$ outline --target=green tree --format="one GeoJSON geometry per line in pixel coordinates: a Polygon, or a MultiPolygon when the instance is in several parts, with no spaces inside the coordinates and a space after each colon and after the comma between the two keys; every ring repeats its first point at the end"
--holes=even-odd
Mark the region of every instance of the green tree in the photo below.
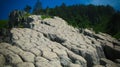
{"type": "Polygon", "coordinates": [[[33,14],[34,14],[38,15],[43,13],[42,4],[39,0],[37,0],[37,1],[33,9],[33,14]]]}
{"type": "Polygon", "coordinates": [[[108,33],[112,35],[117,35],[115,34],[120,33],[120,12],[116,13],[112,16],[112,17],[110,21],[108,23],[106,28],[107,32],[108,33]]]}
{"type": "MultiPolygon", "coordinates": [[[[120,33],[116,34],[119,31],[120,27],[119,29],[120,25],[119,27],[120,24],[117,22],[120,22],[120,20],[116,19],[111,16],[115,16],[114,17],[116,16],[114,14],[117,12],[113,9],[114,8],[108,5],[107,6],[101,5],[97,6],[93,5],[89,4],[91,5],[78,5],[80,4],[68,6],[64,3],[62,3],[61,6],[57,6],[54,8],[49,8],[49,12],[47,7],[47,9],[45,9],[46,13],[49,13],[49,15],[54,16],[58,16],[62,18],[68,22],[68,24],[78,28],[92,28],[97,32],[101,31],[102,32],[108,32],[106,33],[111,34],[111,32],[114,37],[114,35],[118,36],[120,33]],[[110,30],[114,30],[114,33],[113,35],[113,31],[110,30]]],[[[118,13],[116,14],[117,15],[118,15],[118,13]]],[[[117,18],[119,17],[117,17],[115,17],[117,18]]]]}
{"type": "Polygon", "coordinates": [[[47,6],[45,10],[46,10],[46,15],[49,15],[50,13],[50,8],[47,6]]]}
{"type": "Polygon", "coordinates": [[[30,13],[31,7],[32,6],[26,5],[26,8],[25,6],[24,11],[27,11],[25,12],[30,13]]]}

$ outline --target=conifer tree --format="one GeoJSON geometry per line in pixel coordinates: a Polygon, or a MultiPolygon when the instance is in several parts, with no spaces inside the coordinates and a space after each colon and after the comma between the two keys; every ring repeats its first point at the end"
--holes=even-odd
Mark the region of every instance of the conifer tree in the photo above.
{"type": "Polygon", "coordinates": [[[42,7],[42,3],[38,0],[37,1],[33,9],[33,14],[37,14],[35,15],[41,14],[43,10],[42,7]]]}
{"type": "Polygon", "coordinates": [[[30,12],[31,8],[31,6],[27,5],[26,6],[24,9],[24,12],[25,10],[28,14],[30,12]]]}

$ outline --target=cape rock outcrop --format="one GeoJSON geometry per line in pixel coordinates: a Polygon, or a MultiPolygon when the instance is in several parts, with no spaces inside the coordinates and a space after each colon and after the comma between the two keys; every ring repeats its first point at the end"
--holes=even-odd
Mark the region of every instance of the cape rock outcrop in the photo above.
{"type": "Polygon", "coordinates": [[[62,19],[58,17],[51,18],[47,18],[43,20],[42,21],[41,16],[37,15],[33,15],[28,18],[32,19],[33,20],[29,22],[29,28],[12,28],[10,31],[9,39],[8,43],[3,42],[1,43],[0,44],[0,67],[119,67],[120,65],[120,42],[108,35],[103,33],[96,34],[92,31],[87,29],[78,29],[68,25],[67,22],[62,19]]]}

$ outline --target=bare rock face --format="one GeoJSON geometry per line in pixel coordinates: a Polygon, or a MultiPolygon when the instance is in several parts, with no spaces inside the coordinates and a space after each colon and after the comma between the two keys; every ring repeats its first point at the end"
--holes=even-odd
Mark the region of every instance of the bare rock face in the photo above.
{"type": "Polygon", "coordinates": [[[5,64],[5,58],[1,53],[0,55],[0,67],[3,67],[5,64]]]}
{"type": "MultiPolygon", "coordinates": [[[[34,21],[31,21],[28,27],[30,28],[14,28],[10,31],[12,35],[10,36],[11,40],[12,41],[8,44],[9,43],[0,43],[0,65],[4,67],[4,66],[27,67],[98,67],[96,66],[102,67],[106,66],[109,67],[108,64],[110,65],[112,63],[107,63],[108,59],[101,59],[104,58],[110,58],[110,60],[114,60],[113,61],[120,58],[120,53],[118,49],[120,46],[119,42],[117,40],[106,34],[101,33],[99,34],[95,34],[93,31],[86,29],[81,30],[84,32],[80,33],[79,29],[74,28],[70,26],[62,19],[58,17],[43,19],[45,20],[39,19],[42,17],[34,15],[33,15],[28,18],[30,18],[34,21]],[[113,58],[107,56],[111,55],[113,54],[109,52],[109,48],[106,47],[109,47],[113,49],[110,51],[117,52],[118,56],[116,54],[111,57],[113,58]]],[[[117,67],[118,66],[119,67],[119,63],[115,63],[113,62],[112,64],[117,67]]]]}

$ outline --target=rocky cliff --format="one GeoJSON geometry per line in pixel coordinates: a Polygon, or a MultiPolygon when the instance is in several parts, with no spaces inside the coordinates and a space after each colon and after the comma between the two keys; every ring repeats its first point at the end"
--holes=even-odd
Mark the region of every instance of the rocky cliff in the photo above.
{"type": "Polygon", "coordinates": [[[120,42],[113,38],[109,35],[103,33],[95,34],[94,31],[92,31],[88,29],[77,29],[73,27],[68,25],[67,22],[62,19],[58,17],[51,18],[47,18],[43,20],[42,21],[41,16],[39,16],[33,15],[29,17],[30,21],[29,20],[28,27],[30,28],[13,28],[10,30],[10,34],[8,37],[8,43],[3,42],[1,43],[0,44],[0,67],[119,67],[120,65],[120,42]]]}

